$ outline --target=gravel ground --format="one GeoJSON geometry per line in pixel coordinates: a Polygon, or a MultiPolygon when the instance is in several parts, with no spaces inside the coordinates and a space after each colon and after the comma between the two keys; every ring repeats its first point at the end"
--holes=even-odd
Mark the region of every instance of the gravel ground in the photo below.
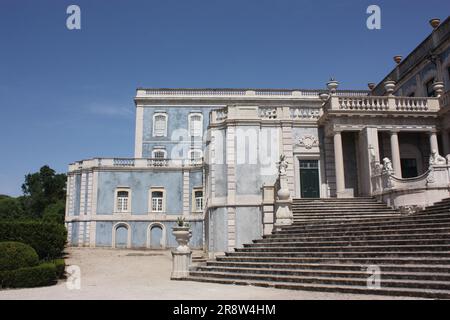
{"type": "Polygon", "coordinates": [[[83,299],[156,299],[179,300],[185,299],[204,300],[213,300],[217,299],[226,300],[253,299],[269,300],[320,299],[346,300],[353,299],[395,299],[391,297],[376,296],[299,291],[243,286],[216,284],[170,280],[171,264],[171,256],[170,251],[127,250],[79,248],[67,248],[68,257],[66,261],[68,265],[78,265],[81,270],[81,288],[77,290],[68,290],[65,281],[61,281],[55,286],[26,289],[9,289],[0,291],[0,299],[83,299]]]}

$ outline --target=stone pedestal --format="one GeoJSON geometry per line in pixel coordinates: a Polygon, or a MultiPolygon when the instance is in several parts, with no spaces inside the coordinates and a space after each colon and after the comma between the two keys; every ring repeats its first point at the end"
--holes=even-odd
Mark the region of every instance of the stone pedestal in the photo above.
{"type": "Polygon", "coordinates": [[[191,251],[185,252],[179,252],[173,249],[172,254],[173,260],[171,278],[173,280],[178,280],[187,278],[189,275],[189,268],[191,260],[191,255],[192,255],[191,251]]]}

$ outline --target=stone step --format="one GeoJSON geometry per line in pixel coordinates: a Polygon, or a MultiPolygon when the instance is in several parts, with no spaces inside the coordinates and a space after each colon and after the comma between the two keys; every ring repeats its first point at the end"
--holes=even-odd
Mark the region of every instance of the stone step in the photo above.
{"type": "Polygon", "coordinates": [[[299,224],[295,225],[282,227],[278,232],[278,230],[274,231],[274,234],[287,233],[293,234],[297,233],[320,232],[328,232],[339,231],[343,232],[364,231],[373,231],[377,230],[383,232],[386,230],[396,229],[401,230],[417,227],[432,229],[435,228],[450,228],[450,223],[448,219],[442,219],[444,221],[427,223],[428,222],[420,223],[420,221],[412,223],[391,222],[381,223],[381,222],[376,224],[372,223],[365,223],[347,224],[339,226],[323,226],[319,224],[317,225],[303,225],[299,224]]]}
{"type": "Polygon", "coordinates": [[[324,250],[318,251],[317,249],[313,251],[283,251],[274,248],[270,249],[277,251],[263,250],[254,250],[227,252],[225,256],[251,256],[280,257],[330,257],[328,258],[337,257],[344,257],[348,258],[353,257],[359,258],[368,257],[434,257],[450,258],[450,252],[441,250],[421,251],[419,250],[395,251],[377,250],[379,251],[372,250],[358,251],[352,250],[342,251],[328,251],[324,250]]]}
{"type": "MultiPolygon", "coordinates": [[[[423,222],[425,221],[432,222],[434,221],[439,222],[446,218],[450,220],[450,216],[447,212],[442,214],[430,215],[421,215],[399,216],[389,216],[388,218],[382,217],[375,217],[373,216],[365,218],[356,218],[347,220],[348,222],[344,225],[352,224],[356,224],[362,222],[366,223],[389,222],[400,222],[402,223],[419,221],[423,222]]],[[[335,225],[343,226],[343,223],[340,221],[328,221],[311,221],[315,225],[320,224],[329,226],[334,224],[335,225]]],[[[299,220],[295,215],[294,218],[294,222],[293,226],[299,225],[305,225],[305,222],[303,221],[297,223],[295,220],[299,220]]]]}
{"type": "Polygon", "coordinates": [[[274,251],[279,252],[313,253],[334,252],[358,252],[379,251],[390,252],[394,253],[398,251],[407,251],[418,252],[425,251],[450,252],[450,244],[408,244],[391,246],[387,244],[385,245],[377,245],[343,246],[336,245],[324,246],[320,245],[300,246],[295,246],[291,244],[283,246],[266,246],[265,244],[261,246],[256,246],[254,243],[251,247],[235,248],[235,252],[270,252],[274,251]]]}
{"type": "MultiPolygon", "coordinates": [[[[263,262],[242,262],[230,261],[224,260],[226,261],[207,261],[206,265],[214,267],[224,267],[247,268],[264,268],[304,270],[339,270],[358,271],[365,270],[372,264],[350,264],[342,263],[338,264],[324,263],[279,263],[271,261],[263,262]]],[[[378,264],[375,266],[379,267],[382,272],[421,272],[440,273],[444,273],[450,276],[450,265],[417,264],[378,264]]]]}
{"type": "Polygon", "coordinates": [[[410,239],[382,240],[362,240],[340,241],[335,240],[327,241],[316,241],[312,242],[294,241],[288,241],[260,242],[248,244],[244,244],[244,248],[250,247],[253,248],[284,247],[299,247],[320,246],[368,246],[377,245],[381,246],[414,245],[445,245],[450,243],[450,237],[445,238],[429,238],[412,240],[410,239]]]}
{"type": "Polygon", "coordinates": [[[445,233],[449,231],[449,226],[445,226],[441,228],[435,227],[431,229],[429,228],[419,228],[409,229],[408,227],[403,229],[398,228],[392,229],[385,229],[380,232],[380,230],[341,230],[337,229],[333,231],[328,230],[322,231],[317,231],[311,230],[298,232],[294,233],[287,231],[277,231],[270,235],[267,235],[262,238],[277,237],[275,238],[298,236],[314,237],[329,236],[355,236],[362,235],[360,236],[369,235],[393,235],[412,234],[425,233],[423,232],[445,233]]]}
{"type": "Polygon", "coordinates": [[[253,243],[262,243],[285,242],[302,242],[306,243],[320,241],[349,241],[372,240],[393,240],[412,239],[414,240],[429,239],[433,238],[438,239],[446,238],[444,239],[450,239],[450,230],[443,230],[443,233],[438,233],[406,234],[384,235],[386,234],[376,235],[371,235],[341,236],[329,237],[325,236],[313,237],[303,237],[298,235],[287,237],[278,237],[272,236],[261,239],[253,240],[253,243]]]}
{"type": "Polygon", "coordinates": [[[293,263],[302,264],[306,263],[313,264],[354,264],[361,265],[374,264],[378,265],[385,264],[408,265],[421,265],[425,264],[432,265],[450,265],[450,257],[407,257],[389,257],[391,256],[383,257],[325,257],[298,257],[256,256],[245,256],[225,256],[217,257],[215,261],[228,262],[245,262],[276,263],[293,263]]]}
{"type": "Polygon", "coordinates": [[[366,286],[344,285],[327,285],[312,283],[301,283],[265,281],[245,280],[230,279],[207,277],[197,277],[191,276],[186,280],[223,284],[246,285],[250,285],[260,287],[268,287],[280,289],[301,290],[307,291],[330,292],[337,292],[351,294],[364,294],[390,296],[402,296],[428,298],[445,299],[450,299],[450,291],[446,290],[429,290],[402,288],[390,288],[382,287],[379,289],[370,289],[366,286]]]}
{"type": "MultiPolygon", "coordinates": [[[[367,267],[361,266],[359,270],[335,270],[325,269],[327,270],[309,269],[290,269],[284,268],[278,269],[273,267],[265,268],[236,267],[228,266],[208,266],[193,267],[191,271],[198,272],[210,273],[208,272],[253,274],[270,275],[280,275],[297,277],[301,277],[305,276],[310,277],[321,277],[344,278],[368,278],[367,267]]],[[[380,269],[380,276],[384,279],[407,280],[434,281],[444,281],[450,283],[450,274],[441,272],[426,272],[422,271],[410,272],[405,271],[401,272],[394,272],[380,269]]]]}
{"type": "Polygon", "coordinates": [[[385,219],[392,219],[393,215],[376,214],[366,215],[342,215],[335,217],[333,215],[321,214],[311,215],[294,216],[293,221],[295,223],[299,223],[301,224],[309,222],[318,222],[325,221],[323,222],[332,221],[370,221],[375,218],[385,219]]]}
{"type": "MultiPolygon", "coordinates": [[[[349,278],[317,276],[300,276],[282,275],[245,273],[221,272],[207,272],[191,271],[190,274],[193,277],[209,277],[231,279],[240,279],[266,281],[283,282],[306,283],[340,285],[367,286],[369,276],[357,278],[349,278]]],[[[426,289],[441,290],[447,290],[450,294],[450,281],[417,280],[401,279],[386,279],[381,276],[380,283],[381,287],[426,289]]]]}

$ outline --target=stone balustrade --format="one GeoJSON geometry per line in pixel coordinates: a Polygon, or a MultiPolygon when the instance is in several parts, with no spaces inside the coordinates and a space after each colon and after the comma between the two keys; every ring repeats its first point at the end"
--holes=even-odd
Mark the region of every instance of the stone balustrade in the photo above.
{"type": "MultiPolygon", "coordinates": [[[[136,98],[160,98],[164,99],[171,98],[214,98],[237,97],[257,99],[303,98],[312,98],[316,99],[320,93],[326,92],[326,90],[284,89],[172,89],[168,88],[154,89],[146,89],[142,88],[137,90],[136,98]]],[[[369,91],[363,90],[339,90],[336,95],[361,96],[367,95],[369,91]]]]}
{"type": "Polygon", "coordinates": [[[372,188],[372,195],[376,197],[380,200],[395,208],[413,207],[423,208],[448,197],[450,185],[450,164],[438,164],[430,166],[426,172],[419,176],[411,178],[397,178],[392,171],[383,171],[379,170],[374,173],[371,178],[372,188]]]}
{"type": "Polygon", "coordinates": [[[433,113],[439,111],[440,107],[439,98],[431,97],[427,98],[417,97],[380,96],[367,96],[363,97],[341,96],[331,96],[325,103],[323,108],[328,111],[365,112],[377,113],[390,112],[412,112],[433,113]]]}
{"type": "Polygon", "coordinates": [[[442,95],[439,99],[439,102],[442,108],[450,108],[450,90],[447,91],[447,92],[442,95]]]}
{"type": "Polygon", "coordinates": [[[129,168],[172,168],[193,167],[202,166],[204,162],[200,159],[196,160],[186,159],[188,160],[178,159],[145,158],[93,158],[95,159],[82,160],[69,165],[69,172],[86,169],[99,168],[124,169],[129,168]]]}
{"type": "Polygon", "coordinates": [[[309,121],[316,122],[322,114],[322,109],[318,106],[304,107],[300,106],[296,107],[273,107],[243,106],[229,106],[224,108],[211,111],[210,116],[210,124],[219,124],[229,120],[248,120],[261,121],[270,120],[309,121]]]}

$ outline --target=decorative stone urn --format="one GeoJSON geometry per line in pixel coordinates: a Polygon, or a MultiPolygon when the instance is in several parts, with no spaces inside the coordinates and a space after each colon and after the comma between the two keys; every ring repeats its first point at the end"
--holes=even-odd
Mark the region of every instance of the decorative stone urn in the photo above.
{"type": "Polygon", "coordinates": [[[440,81],[436,82],[434,82],[433,85],[433,90],[435,91],[436,97],[440,97],[442,94],[444,90],[444,83],[440,81]]]}
{"type": "Polygon", "coordinates": [[[190,248],[187,245],[192,235],[191,231],[189,226],[178,226],[172,228],[173,234],[178,244],[178,246],[176,249],[177,252],[181,252],[185,253],[190,252],[190,248]]]}
{"type": "Polygon", "coordinates": [[[392,95],[392,92],[393,94],[395,88],[396,82],[392,80],[388,80],[384,82],[384,86],[385,90],[388,95],[392,95]]]}
{"type": "Polygon", "coordinates": [[[327,87],[331,94],[335,94],[339,84],[340,83],[333,78],[329,78],[331,79],[326,83],[327,87]]]}
{"type": "Polygon", "coordinates": [[[397,55],[393,57],[393,58],[397,65],[398,64],[402,61],[402,59],[403,57],[401,55],[397,55]]]}
{"type": "Polygon", "coordinates": [[[440,19],[438,18],[433,18],[429,20],[429,22],[433,29],[436,29],[440,24],[440,19]]]}
{"type": "Polygon", "coordinates": [[[366,85],[368,85],[369,90],[373,90],[375,88],[376,84],[372,82],[370,82],[366,85]]]}

